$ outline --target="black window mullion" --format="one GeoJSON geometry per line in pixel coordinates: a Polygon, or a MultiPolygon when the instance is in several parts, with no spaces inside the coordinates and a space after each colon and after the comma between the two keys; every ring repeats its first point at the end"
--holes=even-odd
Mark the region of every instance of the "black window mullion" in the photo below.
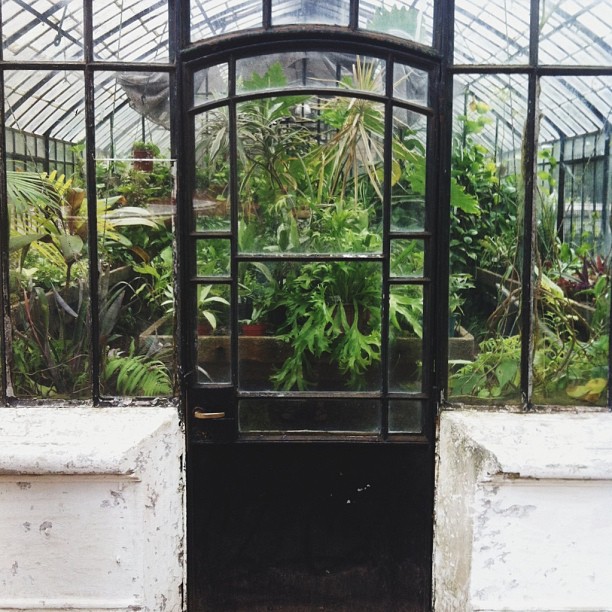
{"type": "Polygon", "coordinates": [[[385,106],[384,129],[384,140],[383,199],[383,212],[382,216],[383,224],[383,260],[382,265],[381,338],[381,390],[384,398],[381,404],[381,435],[386,438],[389,432],[389,313],[390,285],[389,280],[391,275],[390,264],[391,242],[391,181],[393,161],[394,111],[393,98],[394,82],[394,65],[392,56],[387,56],[385,79],[385,92],[387,99],[385,106]]]}
{"type": "Polygon", "coordinates": [[[91,2],[85,1],[83,10],[84,24],[84,51],[85,65],[84,76],[85,98],[85,111],[86,157],[85,162],[87,186],[87,198],[89,283],[91,323],[90,330],[91,335],[90,362],[92,397],[95,406],[100,402],[100,368],[101,358],[100,354],[99,295],[98,243],[97,222],[96,164],[95,157],[95,103],[93,59],[93,8],[91,2]]]}
{"type": "MultiPolygon", "coordinates": [[[[4,356],[0,372],[1,387],[0,392],[0,401],[5,404],[7,400],[8,360],[7,325],[4,323],[10,321],[9,264],[9,250],[4,248],[0,252],[0,310],[3,323],[0,327],[0,350],[4,356]]],[[[6,159],[5,101],[4,92],[4,71],[0,71],[0,158],[2,162],[0,166],[0,243],[6,246],[9,242],[9,228],[10,222],[8,213],[6,172],[7,168],[6,159]]]]}
{"type": "Polygon", "coordinates": [[[529,60],[531,68],[528,77],[528,92],[526,125],[524,134],[522,171],[524,186],[524,210],[522,256],[522,297],[520,318],[521,322],[521,399],[525,409],[531,406],[533,378],[532,360],[534,347],[534,282],[533,265],[536,227],[535,180],[537,173],[537,146],[538,140],[537,119],[539,102],[538,95],[540,83],[537,70],[538,60],[539,28],[539,0],[532,0],[530,22],[530,47],[529,60]]]}
{"type": "MultiPolygon", "coordinates": [[[[237,104],[235,99],[236,91],[236,62],[235,57],[231,56],[228,63],[228,94],[229,100],[228,113],[230,181],[229,188],[230,200],[230,219],[232,238],[230,242],[230,276],[231,280],[230,297],[230,348],[230,380],[235,390],[238,385],[238,352],[239,348],[238,337],[238,269],[239,263],[237,258],[238,252],[239,195],[238,182],[238,159],[237,150],[238,146],[237,121],[237,104]]],[[[237,405],[234,409],[237,417],[237,405]]]]}
{"type": "Polygon", "coordinates": [[[565,187],[566,173],[565,158],[566,136],[561,133],[559,142],[560,142],[559,150],[557,183],[558,187],[557,192],[557,233],[558,237],[562,242],[564,239],[565,229],[564,225],[565,201],[565,187]]]}
{"type": "Polygon", "coordinates": [[[349,19],[349,28],[352,30],[357,30],[359,23],[359,0],[350,0],[349,19]]]}
{"type": "MultiPolygon", "coordinates": [[[[606,121],[605,128],[604,153],[603,163],[602,192],[602,203],[603,201],[602,218],[606,221],[608,218],[609,179],[610,163],[610,123],[606,121]]],[[[612,335],[611,331],[612,323],[612,300],[610,300],[610,309],[608,323],[608,335],[609,339],[608,352],[608,393],[607,402],[608,408],[612,409],[612,368],[610,362],[612,358],[612,335]]],[[[611,282],[609,278],[608,282],[611,282]]]]}
{"type": "MultiPolygon", "coordinates": [[[[443,58],[435,79],[430,79],[429,90],[429,103],[436,108],[436,120],[429,133],[432,137],[432,142],[428,143],[429,157],[427,168],[431,170],[434,160],[438,160],[429,177],[426,201],[429,205],[426,209],[427,230],[435,229],[435,237],[432,241],[432,251],[437,259],[431,269],[436,282],[432,294],[436,304],[436,312],[431,315],[434,321],[435,333],[433,354],[434,370],[433,383],[434,401],[438,404],[437,409],[448,394],[448,302],[450,265],[449,258],[450,224],[451,155],[453,136],[453,76],[454,54],[454,0],[448,0],[434,3],[434,46],[443,58]]],[[[433,436],[433,420],[430,420],[425,431],[427,435],[433,436]]]]}
{"type": "Polygon", "coordinates": [[[264,29],[270,29],[271,27],[272,15],[271,0],[263,0],[262,13],[262,20],[264,29]]]}

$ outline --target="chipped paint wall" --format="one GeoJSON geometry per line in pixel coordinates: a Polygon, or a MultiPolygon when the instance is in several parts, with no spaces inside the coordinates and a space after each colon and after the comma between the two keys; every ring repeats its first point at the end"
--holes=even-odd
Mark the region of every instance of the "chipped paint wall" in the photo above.
{"type": "Polygon", "coordinates": [[[184,559],[184,494],[182,464],[184,439],[175,407],[137,407],[105,409],[28,407],[3,409],[0,423],[0,610],[58,610],[179,612],[183,609],[184,559]]]}
{"type": "Polygon", "coordinates": [[[608,413],[574,414],[527,414],[468,411],[456,412],[442,413],[440,421],[436,491],[434,551],[434,603],[437,612],[473,611],[595,611],[612,610],[612,545],[612,416],[608,413]]]}

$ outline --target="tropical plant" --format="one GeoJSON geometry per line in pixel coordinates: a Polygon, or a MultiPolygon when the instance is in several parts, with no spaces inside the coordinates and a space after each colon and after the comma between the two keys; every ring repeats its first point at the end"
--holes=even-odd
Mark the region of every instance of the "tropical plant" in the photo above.
{"type": "Polygon", "coordinates": [[[173,390],[171,373],[163,361],[153,357],[149,354],[137,354],[134,342],[132,342],[127,353],[122,351],[109,351],[103,373],[107,386],[113,386],[119,395],[148,397],[157,396],[169,396],[173,390]]]}
{"type": "Polygon", "coordinates": [[[337,366],[341,374],[346,376],[346,385],[352,388],[358,388],[363,385],[363,375],[370,366],[380,360],[380,312],[381,308],[380,271],[376,264],[368,263],[334,261],[310,263],[294,269],[285,277],[280,302],[286,308],[287,318],[277,336],[292,347],[292,353],[272,378],[277,387],[283,389],[307,389],[315,384],[315,363],[324,357],[337,366]]]}
{"type": "Polygon", "coordinates": [[[132,144],[132,151],[143,151],[149,154],[153,157],[160,157],[160,150],[159,146],[154,143],[140,140],[136,141],[132,144]]]}
{"type": "Polygon", "coordinates": [[[241,296],[243,306],[241,320],[243,324],[267,323],[271,311],[278,306],[276,302],[279,294],[279,284],[270,267],[261,262],[250,262],[242,274],[241,286],[244,290],[241,296]]]}
{"type": "MultiPolygon", "coordinates": [[[[72,279],[72,267],[84,256],[88,236],[87,201],[83,190],[71,187],[71,180],[59,175],[54,171],[48,175],[40,174],[38,179],[31,177],[27,183],[32,191],[26,193],[27,201],[14,202],[12,206],[14,213],[11,217],[11,250],[20,252],[19,267],[25,265],[28,252],[32,250],[48,261],[54,263],[58,269],[65,269],[65,285],[70,286],[72,279]],[[40,188],[37,195],[32,186],[40,188]]],[[[124,201],[121,195],[97,201],[97,222],[98,232],[103,241],[102,246],[112,243],[121,245],[129,249],[133,244],[121,232],[118,228],[136,225],[154,228],[158,225],[147,210],[137,207],[119,207],[124,201]]],[[[23,188],[15,193],[23,194],[23,188]]]]}
{"type": "Polygon", "coordinates": [[[198,287],[197,302],[198,315],[201,320],[206,321],[214,333],[217,327],[217,320],[219,316],[219,304],[229,307],[229,301],[224,297],[215,293],[215,286],[210,285],[202,285],[198,287]]]}

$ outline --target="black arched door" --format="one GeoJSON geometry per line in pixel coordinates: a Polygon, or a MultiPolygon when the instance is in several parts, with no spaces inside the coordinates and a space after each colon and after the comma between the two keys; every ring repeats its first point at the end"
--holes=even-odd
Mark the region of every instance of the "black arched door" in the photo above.
{"type": "Polygon", "coordinates": [[[303,34],[296,40],[288,34],[222,42],[191,51],[184,65],[185,98],[182,191],[183,320],[185,325],[186,403],[189,456],[189,599],[192,610],[277,609],[428,609],[429,575],[432,512],[435,330],[433,311],[434,297],[436,183],[431,179],[437,144],[437,113],[431,102],[439,68],[432,57],[407,53],[364,36],[335,39],[303,34]]]}

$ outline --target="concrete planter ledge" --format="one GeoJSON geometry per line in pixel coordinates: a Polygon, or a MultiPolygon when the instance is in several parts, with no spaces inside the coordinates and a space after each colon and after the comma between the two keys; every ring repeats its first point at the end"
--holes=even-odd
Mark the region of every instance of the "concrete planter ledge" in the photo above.
{"type": "Polygon", "coordinates": [[[1,408],[0,417],[0,474],[133,474],[137,476],[138,466],[142,462],[143,439],[174,437],[178,428],[177,407],[135,407],[101,408],[68,406],[60,407],[39,407],[1,408]]]}
{"type": "Polygon", "coordinates": [[[184,501],[183,456],[184,438],[176,407],[127,407],[106,409],[69,407],[26,407],[2,409],[0,423],[0,611],[56,610],[180,612],[184,607],[182,593],[184,582],[184,501]]]}
{"type": "Polygon", "coordinates": [[[594,611],[612,610],[612,582],[609,577],[612,564],[612,416],[608,413],[519,413],[476,411],[448,411],[441,414],[439,433],[434,554],[434,601],[437,612],[470,611],[594,611]]]}

